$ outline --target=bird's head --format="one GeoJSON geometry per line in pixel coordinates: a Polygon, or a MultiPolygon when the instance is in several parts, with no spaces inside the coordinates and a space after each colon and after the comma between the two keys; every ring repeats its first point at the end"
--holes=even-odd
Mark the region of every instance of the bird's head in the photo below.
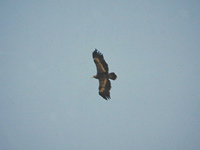
{"type": "Polygon", "coordinates": [[[96,78],[97,80],[97,76],[93,76],[90,78],[96,78]]]}

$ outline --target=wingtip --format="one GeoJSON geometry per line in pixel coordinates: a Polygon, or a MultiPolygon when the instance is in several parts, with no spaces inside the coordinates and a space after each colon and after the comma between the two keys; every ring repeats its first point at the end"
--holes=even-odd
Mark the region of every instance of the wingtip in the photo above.
{"type": "Polygon", "coordinates": [[[108,101],[110,99],[111,99],[110,95],[105,95],[99,92],[99,95],[103,98],[108,101]]]}
{"type": "Polygon", "coordinates": [[[107,101],[111,99],[110,96],[102,96],[106,101],[107,99],[107,101]]]}
{"type": "Polygon", "coordinates": [[[96,48],[93,52],[93,54],[96,53],[98,53],[98,50],[96,48]]]}
{"type": "Polygon", "coordinates": [[[99,51],[96,49],[95,49],[92,54],[93,54],[93,58],[96,57],[103,57],[103,54],[99,51]]]}

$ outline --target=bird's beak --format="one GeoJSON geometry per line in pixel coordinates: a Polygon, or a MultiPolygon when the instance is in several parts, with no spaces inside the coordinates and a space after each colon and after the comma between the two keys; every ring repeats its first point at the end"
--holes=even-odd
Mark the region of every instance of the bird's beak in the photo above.
{"type": "Polygon", "coordinates": [[[94,76],[90,77],[93,78],[94,78],[94,76]]]}

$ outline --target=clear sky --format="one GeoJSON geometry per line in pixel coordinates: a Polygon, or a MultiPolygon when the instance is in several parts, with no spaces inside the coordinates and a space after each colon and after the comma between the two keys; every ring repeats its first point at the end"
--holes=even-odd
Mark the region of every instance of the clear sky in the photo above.
{"type": "Polygon", "coordinates": [[[0,2],[0,127],[0,150],[7,150],[200,150],[200,144],[200,11],[200,0],[171,0],[167,1],[157,0],[104,0],[100,1],[92,0],[62,0],[58,1],[52,0],[17,1],[6,0],[0,2]],[[111,72],[115,72],[118,76],[117,81],[112,81],[111,100],[107,101],[98,95],[98,81],[90,77],[96,74],[96,69],[92,57],[92,53],[95,48],[102,52],[111,72]]]}

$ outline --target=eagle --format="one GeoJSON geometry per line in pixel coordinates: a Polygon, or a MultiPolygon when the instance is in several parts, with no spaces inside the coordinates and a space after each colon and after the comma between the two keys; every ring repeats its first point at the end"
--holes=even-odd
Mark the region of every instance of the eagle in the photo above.
{"type": "Polygon", "coordinates": [[[93,76],[92,78],[98,79],[99,81],[99,95],[103,97],[106,100],[110,99],[110,94],[111,84],[109,79],[115,80],[117,77],[117,75],[113,72],[109,73],[108,70],[109,70],[108,65],[104,59],[103,55],[100,51],[99,52],[96,48],[92,54],[93,58],[93,59],[97,69],[97,75],[93,76]]]}

